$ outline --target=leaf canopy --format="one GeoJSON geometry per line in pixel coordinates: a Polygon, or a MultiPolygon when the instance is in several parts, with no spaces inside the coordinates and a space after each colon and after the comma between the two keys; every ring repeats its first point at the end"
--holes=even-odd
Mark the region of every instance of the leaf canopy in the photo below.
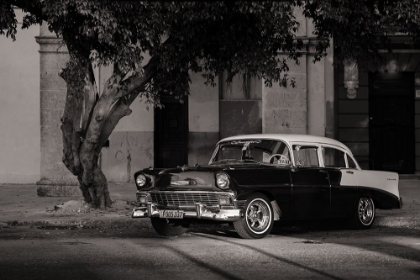
{"type": "Polygon", "coordinates": [[[226,70],[228,79],[241,72],[264,79],[268,85],[274,82],[285,83],[289,60],[297,62],[303,47],[302,39],[296,35],[300,27],[297,17],[300,13],[313,20],[316,40],[316,61],[322,57],[334,37],[335,60],[339,62],[349,58],[361,63],[379,58],[379,49],[389,47],[388,35],[402,32],[412,37],[415,43],[419,34],[419,6],[417,0],[316,0],[308,1],[294,0],[272,1],[199,1],[194,2],[174,1],[118,1],[106,0],[98,1],[76,0],[0,0],[0,25],[5,28],[0,32],[14,38],[17,30],[17,22],[12,6],[20,7],[27,13],[23,21],[23,27],[42,22],[64,40],[72,57],[80,61],[94,60],[98,65],[116,63],[123,76],[127,73],[142,74],[145,54],[152,56],[157,60],[157,72],[147,89],[151,97],[166,91],[180,96],[188,91],[189,71],[202,71],[208,83],[214,84],[214,78],[226,70]],[[280,51],[286,56],[277,56],[280,51]]]}

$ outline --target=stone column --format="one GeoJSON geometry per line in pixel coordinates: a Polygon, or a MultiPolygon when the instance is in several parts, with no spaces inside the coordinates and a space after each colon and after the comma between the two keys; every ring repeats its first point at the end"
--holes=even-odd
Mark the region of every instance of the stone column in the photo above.
{"type": "Polygon", "coordinates": [[[53,34],[49,32],[46,25],[42,25],[40,29],[40,36],[36,37],[36,41],[40,46],[40,103],[41,125],[41,167],[40,165],[41,180],[36,184],[45,185],[77,185],[77,179],[70,173],[62,162],[63,150],[62,143],[61,124],[60,119],[63,115],[66,93],[66,83],[58,74],[68,60],[68,52],[63,42],[53,34]]]}

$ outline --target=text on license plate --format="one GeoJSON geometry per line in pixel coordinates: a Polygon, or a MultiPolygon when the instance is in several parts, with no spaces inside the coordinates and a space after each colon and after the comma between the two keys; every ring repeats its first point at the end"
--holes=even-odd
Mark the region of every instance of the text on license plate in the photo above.
{"type": "Polygon", "coordinates": [[[183,219],[183,211],[173,210],[160,210],[159,213],[159,217],[162,218],[180,219],[183,219]]]}

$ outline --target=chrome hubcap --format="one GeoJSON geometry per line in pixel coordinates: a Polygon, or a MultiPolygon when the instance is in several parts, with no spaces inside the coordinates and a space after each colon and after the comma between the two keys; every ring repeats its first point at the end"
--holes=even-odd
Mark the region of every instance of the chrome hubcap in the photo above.
{"type": "Polygon", "coordinates": [[[364,225],[369,225],[372,223],[374,216],[374,208],[372,200],[369,198],[364,197],[359,200],[358,210],[359,214],[359,218],[360,222],[364,225]]]}
{"type": "Polygon", "coordinates": [[[271,216],[271,210],[267,202],[261,199],[254,199],[248,206],[246,214],[246,221],[249,229],[255,233],[260,234],[265,232],[268,228],[270,224],[271,216]]]}

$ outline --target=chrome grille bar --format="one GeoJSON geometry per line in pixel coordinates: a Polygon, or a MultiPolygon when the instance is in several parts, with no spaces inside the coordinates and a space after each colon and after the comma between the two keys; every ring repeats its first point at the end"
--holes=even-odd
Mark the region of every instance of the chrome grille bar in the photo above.
{"type": "Polygon", "coordinates": [[[195,206],[196,203],[202,203],[207,206],[215,206],[219,204],[218,194],[213,193],[209,192],[205,193],[205,192],[200,193],[184,192],[169,193],[163,192],[152,192],[150,194],[152,202],[158,205],[169,206],[167,205],[182,206],[195,206]]]}

